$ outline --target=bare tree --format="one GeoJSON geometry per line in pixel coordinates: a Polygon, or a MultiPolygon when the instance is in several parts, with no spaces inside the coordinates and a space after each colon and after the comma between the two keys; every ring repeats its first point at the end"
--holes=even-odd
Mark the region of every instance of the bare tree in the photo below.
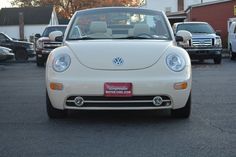
{"type": "Polygon", "coordinates": [[[69,18],[72,16],[75,11],[83,9],[98,7],[117,6],[138,6],[140,0],[97,0],[14,0],[10,3],[14,6],[25,7],[40,6],[44,6],[51,5],[55,6],[57,12],[64,17],[69,18]]]}

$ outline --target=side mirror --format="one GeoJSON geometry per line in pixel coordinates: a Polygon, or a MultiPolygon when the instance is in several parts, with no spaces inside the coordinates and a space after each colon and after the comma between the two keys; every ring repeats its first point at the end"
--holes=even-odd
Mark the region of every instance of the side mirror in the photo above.
{"type": "Polygon", "coordinates": [[[56,41],[56,38],[64,36],[62,35],[64,34],[60,31],[54,31],[49,34],[49,39],[52,41],[56,41]]]}
{"type": "Polygon", "coordinates": [[[182,37],[182,42],[186,42],[192,39],[192,35],[189,31],[181,30],[176,33],[176,38],[179,38],[175,41],[179,42],[181,42],[177,40],[181,40],[182,37]]]}
{"type": "Polygon", "coordinates": [[[216,31],[216,35],[221,36],[221,32],[222,31],[218,30],[216,31]]]}
{"type": "Polygon", "coordinates": [[[55,38],[55,41],[58,42],[63,42],[63,36],[59,36],[55,38]]]}
{"type": "Polygon", "coordinates": [[[36,35],[35,33],[35,38],[40,38],[41,36],[41,35],[37,33],[36,35]]]}
{"type": "Polygon", "coordinates": [[[175,36],[176,43],[177,42],[183,42],[184,38],[183,40],[183,37],[179,36],[175,36]]]}

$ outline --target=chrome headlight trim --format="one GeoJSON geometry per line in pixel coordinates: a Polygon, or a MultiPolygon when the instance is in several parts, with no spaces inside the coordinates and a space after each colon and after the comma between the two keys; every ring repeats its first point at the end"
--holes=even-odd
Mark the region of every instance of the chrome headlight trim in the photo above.
{"type": "Polygon", "coordinates": [[[43,41],[41,40],[37,40],[36,45],[36,46],[38,49],[42,49],[43,47],[43,41]]]}
{"type": "Polygon", "coordinates": [[[222,47],[222,41],[220,37],[217,37],[215,41],[215,45],[219,47],[222,47]]]}
{"type": "Polygon", "coordinates": [[[179,72],[183,70],[184,69],[186,65],[186,61],[185,60],[182,56],[175,53],[170,53],[172,54],[167,55],[166,59],[166,63],[169,69],[175,72],[179,72]]]}
{"type": "Polygon", "coordinates": [[[62,54],[57,54],[54,58],[52,64],[53,70],[57,72],[63,72],[68,69],[71,63],[71,59],[69,55],[65,53],[60,53],[62,54]]]}

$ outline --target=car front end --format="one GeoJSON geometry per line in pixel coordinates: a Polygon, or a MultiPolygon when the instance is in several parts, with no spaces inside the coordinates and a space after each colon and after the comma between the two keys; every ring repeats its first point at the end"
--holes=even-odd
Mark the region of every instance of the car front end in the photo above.
{"type": "MultiPolygon", "coordinates": [[[[186,103],[191,89],[191,65],[187,55],[182,52],[181,55],[174,53],[177,51],[184,51],[180,49],[170,48],[169,47],[166,53],[156,51],[155,46],[157,49],[159,44],[155,41],[141,42],[136,41],[124,43],[119,42],[120,48],[116,48],[112,41],[105,41],[98,46],[99,42],[92,42],[85,44],[93,48],[85,50],[91,53],[89,56],[90,62],[98,62],[92,67],[86,65],[77,58],[80,55],[77,55],[68,48],[64,47],[51,54],[48,61],[46,72],[47,88],[51,101],[55,108],[60,109],[92,109],[111,110],[116,109],[120,110],[125,109],[131,109],[135,110],[142,109],[175,109],[183,107],[186,103]],[[179,71],[175,71],[169,68],[167,62],[171,55],[175,55],[182,58],[184,68],[179,71]],[[151,59],[151,57],[145,57],[145,55],[140,58],[127,55],[131,49],[135,49],[135,47],[140,47],[135,53],[141,53],[150,51],[150,54],[159,53],[159,58],[151,59]],[[96,53],[96,49],[92,49],[95,47],[107,47],[106,55],[111,54],[109,57],[101,57],[100,61],[95,61],[98,56],[94,58],[91,52],[96,53]],[[123,65],[116,65],[113,61],[117,55],[122,56],[123,65]],[[109,95],[109,90],[105,87],[106,85],[114,86],[114,89],[110,89],[111,95],[109,95]],[[96,64],[102,64],[103,61],[104,67],[96,67],[96,64]],[[127,89],[119,91],[119,85],[127,89]],[[127,47],[128,45],[132,45],[129,50],[121,47],[127,47]],[[158,99],[163,102],[156,103],[155,99],[158,99]],[[59,72],[62,68],[66,68],[66,71],[59,72]],[[149,62],[152,60],[152,64],[145,64],[145,62],[149,62]],[[78,99],[82,99],[80,103],[77,103],[78,99]],[[143,63],[143,67],[133,66],[136,65],[141,66],[143,63]],[[124,95],[120,97],[119,92],[124,95]],[[146,42],[148,46],[143,46],[146,42]],[[126,92],[130,92],[131,93],[123,94],[126,92]],[[63,63],[59,63],[60,59],[63,63]],[[59,66],[55,65],[57,62],[59,66]],[[140,43],[142,46],[138,46],[140,43]],[[66,64],[68,67],[64,67],[66,64]],[[105,93],[106,89],[108,93],[105,93]]],[[[172,63],[174,61],[168,61],[172,63]]],[[[166,44],[171,44],[167,42],[166,44]]]]}
{"type": "Polygon", "coordinates": [[[222,42],[220,36],[216,35],[215,31],[213,29],[208,23],[202,22],[181,22],[183,23],[178,23],[175,30],[177,32],[180,30],[186,30],[192,33],[192,40],[191,40],[186,44],[182,46],[181,44],[179,45],[186,49],[190,56],[192,60],[200,60],[209,59],[213,59],[216,64],[220,64],[221,62],[222,48],[222,42]]]}
{"type": "Polygon", "coordinates": [[[54,49],[61,46],[62,44],[62,42],[56,41],[49,38],[50,33],[54,32],[55,31],[59,31],[63,33],[61,34],[64,34],[66,27],[66,25],[53,25],[55,26],[50,26],[46,27],[42,35],[42,37],[38,38],[38,40],[36,42],[36,61],[38,66],[43,66],[47,59],[50,52],[54,49]]]}
{"type": "Polygon", "coordinates": [[[0,59],[1,61],[10,60],[14,59],[14,55],[15,56],[11,49],[5,47],[1,47],[0,45],[0,59]]]}
{"type": "Polygon", "coordinates": [[[221,56],[222,52],[222,44],[221,39],[220,37],[215,35],[216,34],[204,35],[204,36],[192,34],[192,40],[190,44],[186,49],[189,53],[190,57],[193,59],[211,59],[217,56],[221,56]]]}
{"type": "Polygon", "coordinates": [[[63,44],[60,42],[52,41],[47,37],[42,37],[38,39],[36,44],[37,46],[36,45],[36,50],[37,58],[42,60],[45,61],[46,61],[50,52],[54,49],[61,46],[63,44]]]}
{"type": "Polygon", "coordinates": [[[46,65],[47,108],[48,115],[52,118],[59,117],[65,114],[67,110],[146,110],[169,109],[173,110],[173,115],[186,118],[190,116],[191,92],[192,75],[191,72],[191,63],[188,53],[183,49],[177,46],[170,26],[165,15],[161,12],[152,11],[143,9],[131,8],[103,8],[101,9],[94,9],[78,12],[73,17],[65,34],[64,42],[64,46],[54,49],[49,56],[46,65]],[[153,24],[158,25],[154,27],[165,27],[161,32],[153,31],[149,27],[154,28],[153,24]],[[108,20],[104,22],[104,14],[108,14],[108,20]],[[91,17],[90,13],[95,16],[88,22],[89,17],[91,17]],[[103,19],[99,21],[95,20],[96,16],[103,19]],[[80,33],[76,32],[73,28],[80,29],[80,33]],[[140,14],[141,19],[137,19],[137,14],[140,14]],[[107,27],[108,21],[113,21],[107,27]],[[115,18],[110,20],[110,17],[115,18]]]}

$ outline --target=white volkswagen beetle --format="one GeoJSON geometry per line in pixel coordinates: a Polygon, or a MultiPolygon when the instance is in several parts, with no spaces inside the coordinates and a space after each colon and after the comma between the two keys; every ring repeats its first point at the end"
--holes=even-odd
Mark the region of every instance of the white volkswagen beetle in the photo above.
{"type": "MultiPolygon", "coordinates": [[[[163,12],[137,8],[123,8],[101,8],[79,11],[74,14],[68,26],[63,39],[64,46],[53,50],[47,61],[46,68],[46,85],[47,91],[46,95],[47,109],[48,116],[51,118],[61,118],[66,116],[68,110],[147,110],[170,109],[172,117],[188,118],[191,110],[191,84],[192,80],[190,59],[188,53],[183,49],[176,46],[177,41],[185,41],[191,39],[191,33],[184,31],[178,32],[175,38],[167,18],[163,12]]],[[[61,39],[57,35],[56,39],[61,39]]]]}

